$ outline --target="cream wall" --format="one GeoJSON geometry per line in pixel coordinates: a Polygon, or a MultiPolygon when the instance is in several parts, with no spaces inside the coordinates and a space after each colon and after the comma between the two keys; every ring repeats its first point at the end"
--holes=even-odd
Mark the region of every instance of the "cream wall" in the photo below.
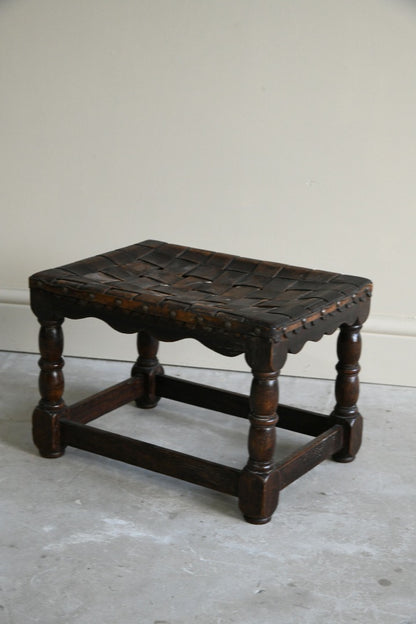
{"type": "MultiPolygon", "coordinates": [[[[149,238],[367,276],[375,281],[373,312],[364,335],[363,380],[402,384],[415,383],[416,301],[413,275],[415,262],[416,66],[416,4],[403,0],[136,0],[1,0],[0,5],[0,207],[2,219],[0,278],[0,348],[36,351],[37,325],[27,306],[27,276],[35,271],[149,238]]],[[[135,359],[134,338],[116,334],[99,321],[66,322],[66,354],[135,359]]],[[[285,373],[332,377],[334,337],[308,346],[286,366],[285,373]]],[[[216,357],[199,345],[187,342],[162,346],[162,361],[231,368],[244,366],[243,361],[216,357]]]]}

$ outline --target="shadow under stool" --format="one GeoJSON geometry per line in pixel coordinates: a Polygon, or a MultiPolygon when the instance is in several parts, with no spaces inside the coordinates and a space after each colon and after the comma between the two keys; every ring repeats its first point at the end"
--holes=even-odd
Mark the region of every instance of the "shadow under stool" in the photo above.
{"type": "Polygon", "coordinates": [[[240,509],[248,523],[261,524],[268,522],[277,506],[279,491],[330,456],[341,463],[353,460],[361,444],[362,418],[356,406],[359,390],[360,329],[368,316],[372,284],[364,278],[250,259],[150,240],[35,274],[30,278],[31,306],[40,323],[40,401],[33,414],[33,437],[42,457],[59,457],[71,446],[188,481],[238,497],[240,509]],[[247,463],[241,470],[93,427],[87,423],[133,400],[141,408],[153,408],[161,397],[167,398],[250,420],[247,463]],[[70,406],[63,401],[63,341],[62,324],[65,317],[73,319],[97,317],[121,333],[137,333],[138,357],[127,380],[70,406]],[[335,387],[336,404],[330,416],[278,404],[278,376],[289,353],[297,353],[307,341],[316,341],[339,328],[337,376],[335,387]],[[159,341],[175,341],[192,337],[213,351],[228,356],[244,354],[253,374],[250,396],[227,391],[165,375],[157,357],[159,341]],[[277,427],[309,435],[312,440],[288,457],[277,462],[273,459],[277,427]]]}

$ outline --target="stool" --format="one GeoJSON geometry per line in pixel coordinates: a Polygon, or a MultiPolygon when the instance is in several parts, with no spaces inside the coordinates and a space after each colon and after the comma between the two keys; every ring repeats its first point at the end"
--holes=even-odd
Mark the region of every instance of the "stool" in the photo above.
{"type": "Polygon", "coordinates": [[[149,240],[137,244],[33,275],[30,279],[31,306],[40,323],[40,401],[33,414],[33,438],[42,456],[55,458],[63,454],[66,446],[71,446],[191,482],[238,497],[240,509],[248,522],[261,525],[271,520],[281,490],[324,460],[331,457],[339,462],[352,462],[361,444],[362,418],[356,405],[359,389],[360,330],[369,313],[372,285],[369,279],[255,260],[149,240]],[[162,397],[248,419],[248,461],[241,470],[93,427],[87,423],[133,400],[141,408],[153,408],[162,397]],[[137,333],[138,357],[129,379],[68,407],[63,400],[63,341],[62,324],[65,319],[100,318],[120,333],[137,333]],[[278,376],[289,353],[297,353],[307,341],[315,341],[339,328],[337,376],[335,388],[336,404],[330,416],[278,404],[278,376]],[[253,376],[250,397],[165,375],[157,357],[158,341],[175,341],[192,337],[214,351],[227,356],[244,354],[253,376]],[[290,456],[276,462],[274,458],[276,427],[312,436],[312,440],[290,456]]]}

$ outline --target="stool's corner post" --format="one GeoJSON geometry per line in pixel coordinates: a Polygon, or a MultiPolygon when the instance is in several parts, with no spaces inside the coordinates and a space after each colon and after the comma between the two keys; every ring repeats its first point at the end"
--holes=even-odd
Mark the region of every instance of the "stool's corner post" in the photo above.
{"type": "Polygon", "coordinates": [[[362,324],[358,321],[351,325],[343,324],[340,328],[337,345],[338,363],[336,367],[338,372],[335,385],[336,404],[331,416],[334,422],[343,426],[344,432],[344,447],[333,456],[334,461],[345,463],[353,461],[361,445],[363,424],[363,419],[358,409],[357,404],[359,393],[359,375],[360,369],[359,360],[361,352],[361,333],[362,324]]]}
{"type": "Polygon", "coordinates": [[[161,375],[164,373],[163,368],[160,364],[157,355],[159,345],[159,341],[147,331],[140,331],[137,336],[137,345],[139,356],[131,371],[133,377],[143,376],[144,382],[144,391],[141,396],[136,398],[136,405],[141,408],[149,409],[155,407],[161,398],[156,395],[156,375],[161,375]]]}
{"type": "Polygon", "coordinates": [[[39,363],[40,370],[39,381],[39,389],[41,398],[33,413],[32,424],[33,440],[43,457],[53,458],[60,457],[65,452],[65,444],[62,436],[59,418],[66,414],[67,408],[62,398],[64,387],[64,379],[62,371],[65,362],[62,357],[63,347],[63,336],[62,327],[63,319],[48,321],[40,320],[39,343],[40,356],[39,363]]]}
{"type": "Polygon", "coordinates": [[[241,474],[239,485],[239,506],[246,520],[253,524],[266,524],[270,519],[277,506],[280,488],[280,476],[276,469],[274,461],[274,454],[276,435],[278,396],[278,375],[286,357],[286,353],[281,357],[282,352],[281,345],[275,345],[266,341],[253,340],[246,354],[246,358],[252,370],[253,376],[249,403],[250,407],[250,426],[248,442],[249,457],[246,465],[241,474]]]}

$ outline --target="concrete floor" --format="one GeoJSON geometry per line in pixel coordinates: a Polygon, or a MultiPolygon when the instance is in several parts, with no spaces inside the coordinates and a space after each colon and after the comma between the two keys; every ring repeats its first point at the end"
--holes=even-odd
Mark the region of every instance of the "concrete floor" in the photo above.
{"type": "MultiPolygon", "coordinates": [[[[415,569],[416,455],[415,388],[362,385],[359,407],[366,418],[364,445],[355,462],[345,465],[326,461],[282,492],[278,509],[269,525],[255,526],[243,522],[233,497],[70,448],[62,458],[53,461],[40,458],[31,442],[30,415],[37,398],[37,356],[0,352],[1,539],[0,622],[10,624],[96,624],[248,624],[255,623],[270,624],[416,624],[415,569]]],[[[246,462],[247,421],[163,400],[155,411],[141,412],[129,405],[96,421],[96,425],[239,467],[246,462]]],[[[66,400],[70,403],[128,377],[131,364],[68,358],[66,362],[66,400]]],[[[333,384],[328,381],[281,378],[281,401],[328,413],[333,403],[333,384]]],[[[176,368],[169,373],[245,392],[250,384],[249,374],[176,368]]],[[[303,443],[307,438],[279,430],[279,454],[284,454],[303,443]]]]}

